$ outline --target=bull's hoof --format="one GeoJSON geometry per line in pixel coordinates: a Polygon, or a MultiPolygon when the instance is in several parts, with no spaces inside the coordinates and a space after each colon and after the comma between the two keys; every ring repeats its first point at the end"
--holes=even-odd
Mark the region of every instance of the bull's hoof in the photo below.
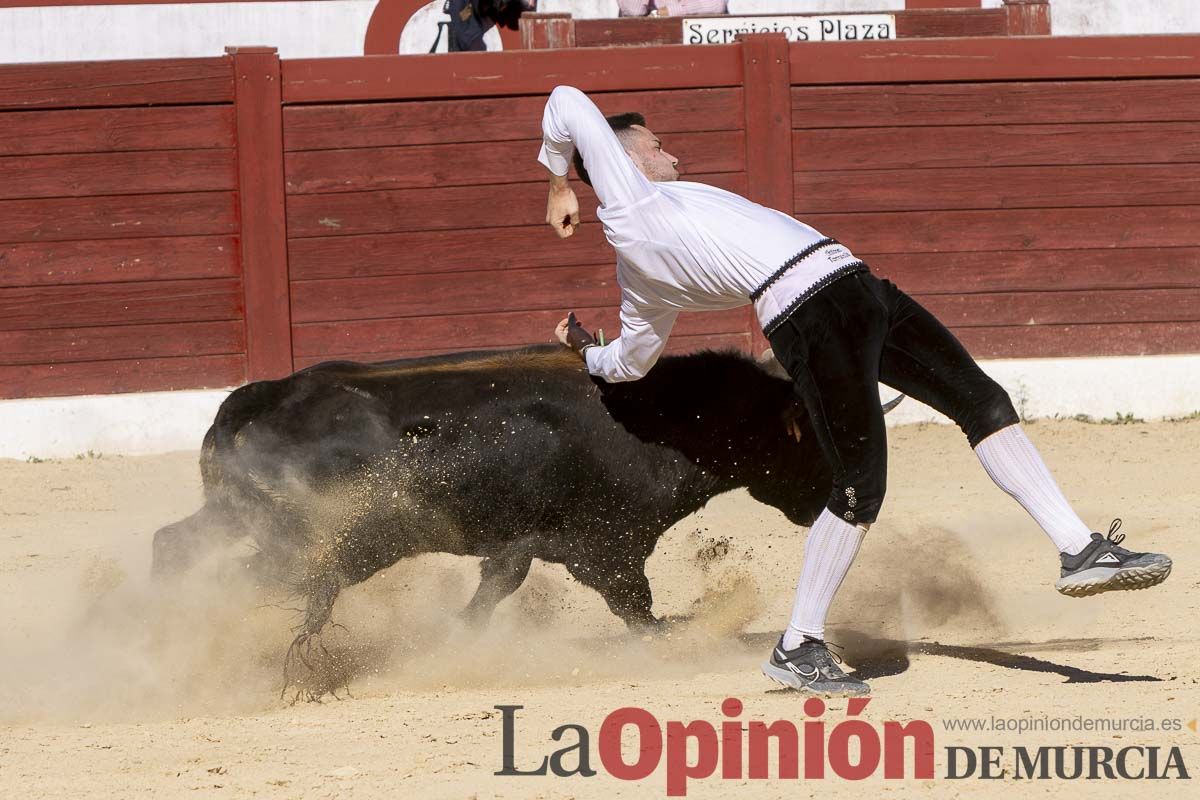
{"type": "Polygon", "coordinates": [[[284,659],[281,699],[290,699],[291,704],[301,701],[310,702],[321,702],[326,695],[340,700],[339,691],[349,696],[349,680],[354,670],[352,660],[345,651],[327,649],[319,633],[304,632],[298,635],[291,644],[284,659]]]}

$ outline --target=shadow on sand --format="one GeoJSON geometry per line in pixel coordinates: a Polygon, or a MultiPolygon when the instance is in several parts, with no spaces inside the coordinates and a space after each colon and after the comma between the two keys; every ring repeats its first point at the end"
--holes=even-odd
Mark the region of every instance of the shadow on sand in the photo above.
{"type": "MultiPolygon", "coordinates": [[[[865,680],[901,674],[909,668],[909,654],[941,656],[989,664],[1010,669],[1057,674],[1066,678],[1065,683],[1134,682],[1156,682],[1164,679],[1155,676],[1096,672],[1030,656],[1026,652],[1047,650],[1081,652],[1098,650],[1110,641],[1098,638],[1078,639],[1059,639],[1043,642],[998,642],[991,646],[943,644],[935,641],[908,642],[845,630],[838,633],[836,642],[845,648],[846,660],[855,667],[852,677],[865,680]]],[[[771,648],[777,641],[775,634],[744,634],[740,640],[752,647],[771,648]]],[[[1148,640],[1144,639],[1122,639],[1122,643],[1148,640]]]]}

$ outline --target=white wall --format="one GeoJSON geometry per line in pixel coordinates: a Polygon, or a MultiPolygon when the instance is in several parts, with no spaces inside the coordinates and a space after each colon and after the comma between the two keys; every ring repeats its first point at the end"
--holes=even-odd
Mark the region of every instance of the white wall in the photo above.
{"type": "Polygon", "coordinates": [[[581,19],[613,18],[619,16],[619,8],[617,0],[539,0],[538,11],[542,13],[570,13],[574,18],[581,19]]]}
{"type": "Polygon", "coordinates": [[[902,10],[905,6],[905,0],[729,0],[728,9],[730,14],[765,14],[832,13],[866,11],[883,11],[902,10]]]}
{"type": "MultiPolygon", "coordinates": [[[[294,0],[290,2],[261,2],[153,5],[115,5],[0,9],[0,63],[46,61],[208,56],[221,55],[226,45],[269,45],[278,47],[283,58],[360,55],[367,24],[378,0],[294,0]]],[[[1052,0],[1053,31],[1057,35],[1097,35],[1200,32],[1200,0],[1052,0]]],[[[834,13],[852,11],[894,11],[904,9],[905,0],[729,0],[730,13],[834,13]]],[[[569,12],[579,18],[616,17],[617,0],[541,0],[542,11],[569,12]]],[[[999,7],[1003,0],[983,0],[984,7],[999,7]]],[[[429,45],[419,41],[412,47],[425,52],[429,45]]],[[[494,36],[488,47],[499,48],[498,37],[494,36]]]]}
{"type": "MultiPolygon", "coordinates": [[[[65,458],[90,451],[112,454],[140,454],[198,449],[205,433],[228,390],[169,392],[0,401],[0,458],[65,458]]],[[[1129,413],[1144,419],[1184,416],[1200,410],[1200,355],[1101,358],[1031,359],[982,361],[980,366],[1006,389],[1024,418],[1088,415],[1098,419],[1129,413]]],[[[923,422],[948,423],[944,416],[909,398],[887,417],[889,425],[923,422]]],[[[896,392],[881,386],[881,398],[890,399],[896,392]]]]}
{"type": "Polygon", "coordinates": [[[1147,34],[1200,33],[1200,0],[1052,0],[1052,28],[1055,35],[1147,34]]]}
{"type": "Polygon", "coordinates": [[[228,45],[275,45],[283,58],[361,55],[368,22],[378,0],[324,0],[320,2],[264,2],[155,5],[81,6],[0,9],[0,63],[144,58],[221,56],[228,45]]]}

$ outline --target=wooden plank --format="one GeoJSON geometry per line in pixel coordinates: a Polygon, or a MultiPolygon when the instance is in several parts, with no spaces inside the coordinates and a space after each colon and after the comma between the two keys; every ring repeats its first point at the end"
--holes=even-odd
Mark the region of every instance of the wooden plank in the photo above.
{"type": "Polygon", "coordinates": [[[231,190],[236,188],[233,150],[208,149],[204,150],[125,152],[57,155],[17,156],[0,158],[0,200],[73,196],[147,194],[158,193],[231,190]]]}
{"type": "Polygon", "coordinates": [[[200,280],[29,287],[0,289],[0,330],[37,330],[112,325],[235,320],[242,317],[240,282],[236,279],[205,279],[200,280]]]}
{"type": "MultiPolygon", "coordinates": [[[[619,335],[620,328],[617,308],[613,306],[564,308],[328,322],[295,325],[293,334],[297,360],[307,357],[333,358],[348,354],[355,355],[392,353],[400,349],[431,349],[451,345],[457,349],[472,349],[502,343],[549,343],[554,341],[554,328],[570,309],[589,330],[604,329],[610,338],[619,335]]],[[[672,333],[672,338],[679,336],[702,336],[744,333],[745,324],[741,308],[729,311],[682,313],[672,333]]]]}
{"type": "Polygon", "coordinates": [[[1165,78],[1149,80],[1127,80],[912,84],[877,86],[792,86],[792,125],[797,128],[846,128],[951,125],[1079,123],[1096,122],[1163,122],[1200,120],[1200,79],[1165,78]]]}
{"type": "Polygon", "coordinates": [[[1003,10],[1007,13],[1007,34],[1011,36],[1050,36],[1052,31],[1050,0],[1008,0],[1003,10]]]}
{"type": "MultiPolygon", "coordinates": [[[[790,80],[787,38],[780,34],[746,36],[742,38],[746,117],[745,125],[746,177],[750,200],[789,214],[794,212],[793,153],[791,137],[790,80]]],[[[751,307],[745,311],[745,328],[751,336],[753,349],[761,351],[770,347],[751,307]]]]}
{"type": "Polygon", "coordinates": [[[905,0],[905,8],[910,11],[920,9],[979,9],[981,6],[981,0],[905,0]]]}
{"type": "Polygon", "coordinates": [[[137,107],[102,109],[73,109],[0,113],[0,156],[157,150],[219,149],[233,147],[233,114],[231,106],[179,106],[175,107],[137,107]]]}
{"type": "Polygon", "coordinates": [[[596,264],[615,260],[614,251],[605,239],[600,223],[590,222],[579,226],[572,237],[560,241],[546,225],[488,229],[485,248],[481,248],[478,240],[453,229],[386,234],[292,239],[288,245],[292,280],[469,271],[495,269],[596,264]]]}
{"type": "MultiPolygon", "coordinates": [[[[540,139],[496,143],[476,148],[465,148],[460,144],[290,152],[286,157],[287,193],[293,194],[474,185],[544,180],[547,175],[545,168],[536,160],[540,139]]],[[[745,136],[739,131],[683,133],[668,137],[666,147],[681,160],[681,169],[704,173],[739,172],[745,169],[745,136]]]]}
{"type": "Polygon", "coordinates": [[[0,331],[0,365],[35,364],[223,354],[245,353],[244,325],[239,319],[231,321],[174,323],[163,325],[130,325],[42,330],[0,331]]]}
{"type": "Polygon", "coordinates": [[[802,219],[824,233],[839,239],[854,251],[864,253],[908,253],[1022,250],[1069,250],[1077,248],[1123,248],[1190,247],[1200,245],[1200,207],[1194,206],[1149,207],[960,211],[804,215],[802,219]]]}
{"type": "Polygon", "coordinates": [[[0,242],[27,242],[169,236],[181,236],[236,233],[238,228],[235,214],[236,195],[230,191],[174,194],[113,196],[0,201],[0,218],[6,221],[0,231],[0,242]]]}
{"type": "Polygon", "coordinates": [[[207,236],[135,239],[92,240],[65,242],[42,242],[7,245],[0,249],[0,287],[202,278],[234,277],[239,274],[237,243],[232,236],[207,236]]]}
{"type": "Polygon", "coordinates": [[[1159,323],[1076,325],[1043,325],[1035,326],[966,328],[954,331],[975,358],[1074,357],[1194,353],[1200,351],[1200,322],[1165,322],[1159,323]]]}
{"type": "MultiPolygon", "coordinates": [[[[1200,286],[1200,247],[1175,247],[1131,249],[1082,249],[1088,242],[1078,242],[1066,249],[963,252],[874,252],[856,249],[878,275],[893,279],[908,292],[947,292],[1149,287],[1153,288],[1200,286]]],[[[542,227],[499,229],[489,236],[488,258],[482,260],[475,244],[452,231],[298,240],[292,243],[292,280],[302,280],[477,271],[481,269],[533,268],[604,263],[614,257],[597,224],[582,226],[570,239],[548,245],[542,227]]],[[[902,243],[919,248],[923,240],[913,239],[902,243]]]]}
{"type": "Polygon", "coordinates": [[[741,83],[741,57],[738,45],[698,48],[685,46],[654,48],[582,48],[548,51],[505,51],[483,55],[472,53],[286,60],[283,64],[283,97],[285,104],[343,101],[547,94],[569,76],[569,83],[587,92],[649,90],[735,86],[741,83]]]}
{"type": "Polygon", "coordinates": [[[1146,36],[1028,37],[989,37],[981,39],[904,39],[882,42],[858,41],[790,44],[790,54],[794,79],[806,85],[872,83],[900,83],[960,81],[1100,79],[1200,76],[1200,36],[1146,36]]]}
{"type": "Polygon", "coordinates": [[[233,387],[245,382],[244,355],[213,355],[195,357],[157,358],[33,365],[0,366],[0,392],[7,398],[49,397],[73,395],[233,387]]]}
{"type": "Polygon", "coordinates": [[[682,41],[682,27],[679,18],[643,17],[625,17],[575,20],[576,47],[587,47],[591,48],[634,45],[643,46],[680,45],[682,41]]]}
{"type": "MultiPolygon", "coordinates": [[[[749,354],[749,334],[728,334],[689,336],[672,336],[668,342],[664,352],[669,355],[681,354],[705,350],[734,350],[749,354]]],[[[296,357],[297,370],[332,359],[370,363],[402,358],[414,358],[458,352],[462,347],[444,345],[436,348],[424,349],[399,348],[378,353],[368,353],[340,355],[334,358],[318,355],[296,357]]],[[[547,344],[543,341],[531,342],[513,342],[469,348],[475,350],[503,350],[535,344],[547,344]]]]}
{"type": "Polygon", "coordinates": [[[1196,123],[1101,123],[1097,124],[907,127],[805,129],[793,131],[792,140],[797,166],[802,169],[846,170],[855,169],[914,169],[987,166],[1137,164],[1200,162],[1200,132],[1196,123]]]}
{"type": "MultiPolygon", "coordinates": [[[[482,98],[382,103],[291,106],[284,109],[284,138],[287,151],[322,149],[510,141],[540,139],[540,126],[546,95],[524,97],[482,98]]],[[[659,91],[625,92],[596,92],[589,95],[606,115],[634,110],[642,112],[655,133],[737,130],[743,126],[743,90],[739,87],[659,91]]]]}
{"type": "Polygon", "coordinates": [[[743,39],[745,98],[746,113],[744,145],[746,149],[745,166],[750,200],[792,214],[792,153],[789,86],[790,80],[787,52],[788,43],[784,35],[749,35],[743,39]]]}
{"type": "Polygon", "coordinates": [[[534,13],[526,12],[521,15],[519,26],[522,49],[548,49],[569,48],[576,47],[574,25],[571,13],[534,13]]]}
{"type": "Polygon", "coordinates": [[[1071,207],[1200,204],[1200,164],[1166,165],[1037,167],[995,167],[959,169],[825,171],[797,172],[795,184],[795,213],[925,210],[940,209],[1062,208],[1071,207]]]}
{"type": "MultiPolygon", "coordinates": [[[[544,224],[547,185],[543,182],[517,184],[306,195],[293,195],[287,202],[288,233],[290,237],[322,236],[447,229],[471,232],[486,228],[544,224]]],[[[743,173],[686,176],[691,180],[707,183],[742,194],[746,192],[746,181],[743,173]]],[[[580,182],[574,186],[585,219],[591,218],[598,203],[590,189],[580,182]]],[[[480,238],[482,253],[486,248],[486,242],[480,238]]]]}
{"type": "Polygon", "coordinates": [[[14,64],[0,65],[0,110],[47,108],[72,108],[135,105],[176,105],[231,102],[233,97],[232,73],[229,62],[222,58],[145,60],[14,64]]]}
{"type": "Polygon", "coordinates": [[[899,38],[990,37],[1007,35],[1008,19],[1004,9],[965,9],[915,10],[896,12],[896,33],[899,38]]]}
{"type": "Polygon", "coordinates": [[[1028,292],[998,292],[959,294],[915,295],[916,299],[950,328],[1020,325],[1045,325],[1121,323],[1190,322],[1200,319],[1200,288],[1156,289],[1028,292]]]}
{"type": "Polygon", "coordinates": [[[618,304],[619,295],[614,266],[610,264],[525,270],[492,270],[487,272],[292,282],[292,318],[296,323],[396,317],[424,317],[443,314],[460,314],[542,309],[565,310],[573,307],[592,308],[618,304]]]}
{"type": "Polygon", "coordinates": [[[288,265],[280,85],[280,60],[274,48],[227,48],[232,58],[236,84],[238,179],[240,188],[241,256],[247,337],[247,376],[249,380],[278,379],[292,372],[291,318],[288,297],[288,265]]]}
{"type": "Polygon", "coordinates": [[[947,253],[907,253],[861,254],[876,275],[890,279],[910,294],[1072,290],[1186,288],[1200,287],[1200,247],[1180,248],[1039,250],[947,253]]]}
{"type": "Polygon", "coordinates": [[[881,86],[792,86],[792,128],[820,128],[900,127],[934,125],[1012,125],[1096,122],[1175,122],[1200,120],[1200,80],[1181,78],[1162,78],[1151,80],[1050,80],[1043,82],[908,84],[881,86]]]}

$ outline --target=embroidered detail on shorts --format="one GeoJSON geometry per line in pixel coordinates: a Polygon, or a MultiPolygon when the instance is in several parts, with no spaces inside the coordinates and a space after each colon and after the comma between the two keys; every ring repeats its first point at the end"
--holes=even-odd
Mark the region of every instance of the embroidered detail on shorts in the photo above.
{"type": "Polygon", "coordinates": [[[793,313],[806,301],[818,292],[837,280],[848,275],[868,271],[865,263],[857,259],[852,263],[844,266],[830,273],[798,296],[783,310],[763,326],[764,335],[768,337],[793,313]]]}
{"type": "Polygon", "coordinates": [[[852,521],[855,519],[855,515],[853,511],[848,511],[843,514],[845,521],[852,521]]]}
{"type": "Polygon", "coordinates": [[[839,244],[834,238],[826,237],[814,243],[787,261],[758,288],[750,293],[750,298],[753,303],[775,282],[779,279],[794,265],[826,246],[839,244]]]}

